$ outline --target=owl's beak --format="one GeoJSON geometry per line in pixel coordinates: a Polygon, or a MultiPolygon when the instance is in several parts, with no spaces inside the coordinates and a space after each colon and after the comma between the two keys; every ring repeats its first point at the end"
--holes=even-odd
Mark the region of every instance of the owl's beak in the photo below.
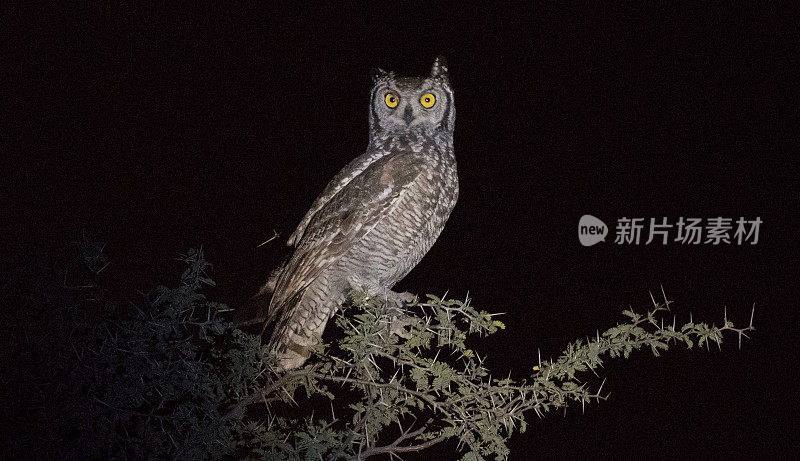
{"type": "Polygon", "coordinates": [[[413,111],[411,106],[407,105],[405,109],[403,118],[407,126],[411,124],[414,118],[413,115],[413,111]]]}

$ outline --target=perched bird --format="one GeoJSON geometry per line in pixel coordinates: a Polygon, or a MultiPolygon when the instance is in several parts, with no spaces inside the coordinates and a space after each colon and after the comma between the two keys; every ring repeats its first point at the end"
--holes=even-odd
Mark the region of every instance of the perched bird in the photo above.
{"type": "Polygon", "coordinates": [[[317,198],[286,243],[296,247],[288,261],[278,269],[253,299],[259,301],[261,318],[267,317],[262,332],[272,327],[268,344],[284,369],[297,368],[305,362],[311,347],[352,288],[401,304],[414,298],[409,293],[394,293],[391,288],[415,267],[437,239],[457,200],[458,183],[453,141],[455,113],[453,91],[450,85],[445,59],[439,57],[434,61],[429,77],[398,77],[392,72],[374,69],[369,108],[370,139],[366,152],[353,160],[336,175],[317,198]],[[268,306],[265,301],[271,292],[272,296],[268,306]]]}

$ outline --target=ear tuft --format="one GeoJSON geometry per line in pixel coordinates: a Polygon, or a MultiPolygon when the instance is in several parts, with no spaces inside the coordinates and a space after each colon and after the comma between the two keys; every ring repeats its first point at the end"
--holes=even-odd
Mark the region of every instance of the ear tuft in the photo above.
{"type": "Polygon", "coordinates": [[[390,76],[390,73],[383,70],[384,69],[376,68],[371,68],[370,73],[373,83],[375,83],[380,80],[384,79],[390,76]]]}
{"type": "Polygon", "coordinates": [[[436,78],[441,78],[447,81],[449,74],[446,59],[441,55],[436,57],[432,66],[431,71],[431,77],[436,78]]]}

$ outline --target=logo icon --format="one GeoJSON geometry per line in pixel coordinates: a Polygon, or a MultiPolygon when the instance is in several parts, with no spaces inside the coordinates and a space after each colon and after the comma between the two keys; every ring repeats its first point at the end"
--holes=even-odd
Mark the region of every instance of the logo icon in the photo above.
{"type": "Polygon", "coordinates": [[[579,219],[578,231],[578,235],[580,242],[583,246],[592,246],[602,241],[605,241],[605,238],[608,233],[608,228],[603,221],[591,215],[584,215],[579,219]]]}

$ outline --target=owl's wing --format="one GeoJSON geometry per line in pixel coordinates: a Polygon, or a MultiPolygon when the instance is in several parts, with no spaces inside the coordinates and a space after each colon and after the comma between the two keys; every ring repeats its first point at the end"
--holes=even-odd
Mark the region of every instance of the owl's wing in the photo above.
{"type": "Polygon", "coordinates": [[[337,174],[327,185],[321,194],[315,199],[310,208],[301,221],[294,232],[291,234],[286,243],[287,246],[297,246],[304,234],[308,225],[317,212],[318,212],[351,181],[360,174],[374,162],[386,155],[386,151],[368,151],[368,152],[354,159],[343,168],[337,174]]]}
{"type": "Polygon", "coordinates": [[[343,254],[365,236],[396,207],[401,198],[424,170],[424,163],[410,153],[399,153],[386,155],[370,164],[363,172],[352,179],[316,213],[310,221],[298,246],[278,280],[268,313],[267,325],[280,317],[283,311],[297,302],[301,293],[316,279],[323,270],[336,263],[343,254]]]}

